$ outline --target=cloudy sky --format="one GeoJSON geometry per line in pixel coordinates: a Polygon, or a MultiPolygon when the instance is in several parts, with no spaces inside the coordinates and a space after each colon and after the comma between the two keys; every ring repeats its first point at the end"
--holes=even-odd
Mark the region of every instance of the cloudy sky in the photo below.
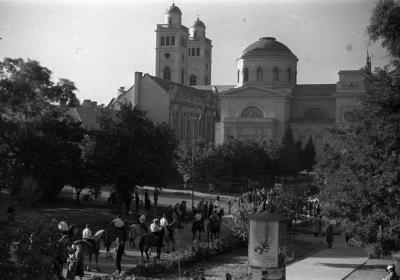
{"type": "MultiPolygon", "coordinates": [[[[27,58],[36,60],[54,72],[54,79],[67,78],[77,83],[79,100],[90,99],[107,104],[117,93],[117,89],[121,86],[130,87],[133,83],[135,70],[154,75],[155,63],[155,34],[156,24],[163,23],[165,10],[172,4],[172,0],[51,0],[0,0],[0,57],[27,58]]],[[[261,37],[275,37],[291,49],[298,58],[298,83],[335,83],[338,78],[337,74],[338,70],[357,69],[364,66],[367,48],[373,55],[373,66],[383,66],[388,60],[385,52],[378,44],[371,44],[365,32],[375,1],[369,0],[234,0],[175,0],[175,4],[180,8],[183,14],[182,23],[189,28],[198,15],[206,26],[206,36],[212,40],[213,47],[212,68],[212,84],[235,84],[236,59],[246,47],[261,37]]]]}

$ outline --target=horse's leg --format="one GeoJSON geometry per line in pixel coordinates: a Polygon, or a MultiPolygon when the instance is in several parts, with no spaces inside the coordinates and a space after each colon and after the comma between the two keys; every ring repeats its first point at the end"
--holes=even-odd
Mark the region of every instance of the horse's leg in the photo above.
{"type": "Polygon", "coordinates": [[[198,237],[198,241],[201,241],[201,230],[199,230],[198,234],[199,232],[198,237]]]}
{"type": "Polygon", "coordinates": [[[149,256],[151,247],[147,247],[146,245],[145,249],[147,260],[148,262],[149,260],[149,256]]]}
{"type": "Polygon", "coordinates": [[[161,253],[161,246],[157,246],[157,259],[160,259],[161,253]]]}
{"type": "Polygon", "coordinates": [[[89,262],[89,266],[88,264],[87,271],[89,271],[90,273],[91,269],[91,261],[92,255],[91,252],[88,256],[89,262]]]}
{"type": "Polygon", "coordinates": [[[98,271],[100,271],[100,269],[98,267],[98,259],[99,253],[95,253],[95,257],[96,265],[95,269],[98,271]]]}

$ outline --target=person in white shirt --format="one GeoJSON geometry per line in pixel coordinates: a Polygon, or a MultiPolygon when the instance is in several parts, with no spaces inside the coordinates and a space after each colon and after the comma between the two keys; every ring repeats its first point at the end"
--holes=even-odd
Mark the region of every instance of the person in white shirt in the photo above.
{"type": "Polygon", "coordinates": [[[58,228],[60,232],[64,235],[68,235],[69,228],[67,222],[66,223],[66,218],[63,218],[59,224],[58,223],[58,228]]]}
{"type": "Polygon", "coordinates": [[[154,219],[152,224],[150,226],[150,231],[153,233],[160,232],[162,230],[160,224],[159,220],[158,219],[154,219]]]}
{"type": "Polygon", "coordinates": [[[165,227],[169,225],[168,221],[166,217],[166,214],[163,214],[163,216],[160,221],[160,225],[161,227],[165,227]]]}
{"type": "Polygon", "coordinates": [[[195,221],[201,221],[202,220],[202,216],[200,212],[197,212],[194,217],[195,221]]]}
{"type": "Polygon", "coordinates": [[[92,238],[93,237],[92,235],[92,231],[90,229],[88,223],[82,233],[82,239],[87,240],[92,238]]]}

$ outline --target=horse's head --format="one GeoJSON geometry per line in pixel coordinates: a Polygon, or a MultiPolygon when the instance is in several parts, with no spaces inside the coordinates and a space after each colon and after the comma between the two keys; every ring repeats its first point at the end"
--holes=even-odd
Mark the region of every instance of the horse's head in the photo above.
{"type": "Polygon", "coordinates": [[[70,241],[68,236],[66,235],[64,235],[59,239],[57,244],[66,247],[68,246],[70,241]]]}
{"type": "Polygon", "coordinates": [[[103,229],[102,229],[98,231],[93,235],[93,240],[98,243],[99,242],[102,240],[105,244],[107,236],[107,231],[103,229]]]}

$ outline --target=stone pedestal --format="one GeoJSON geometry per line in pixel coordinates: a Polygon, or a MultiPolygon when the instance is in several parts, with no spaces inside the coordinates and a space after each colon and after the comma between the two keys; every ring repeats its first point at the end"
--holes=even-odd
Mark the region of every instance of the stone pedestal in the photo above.
{"type": "Polygon", "coordinates": [[[248,250],[249,270],[253,275],[253,279],[270,280],[285,280],[286,254],[286,244],[287,218],[278,214],[265,211],[250,217],[250,225],[248,250]]]}

